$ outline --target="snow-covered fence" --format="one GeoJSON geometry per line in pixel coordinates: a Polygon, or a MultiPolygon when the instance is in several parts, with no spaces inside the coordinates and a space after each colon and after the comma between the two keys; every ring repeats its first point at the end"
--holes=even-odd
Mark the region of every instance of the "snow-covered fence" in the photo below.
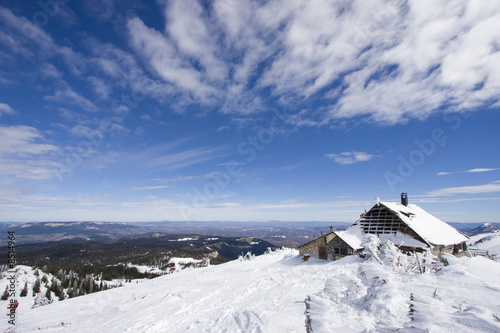
{"type": "Polygon", "coordinates": [[[469,257],[473,257],[480,256],[488,258],[492,260],[497,260],[497,256],[495,255],[491,255],[488,250],[476,249],[469,248],[467,253],[469,257]]]}

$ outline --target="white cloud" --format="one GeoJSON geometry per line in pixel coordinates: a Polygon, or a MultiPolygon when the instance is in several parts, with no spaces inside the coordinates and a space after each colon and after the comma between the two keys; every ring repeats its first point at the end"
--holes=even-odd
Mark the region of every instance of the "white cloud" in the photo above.
{"type": "Polygon", "coordinates": [[[166,153],[151,160],[148,164],[151,168],[170,169],[176,169],[196,164],[212,159],[218,155],[219,149],[217,148],[212,148],[204,147],[202,148],[196,148],[174,153],[166,153]]]}
{"type": "Polygon", "coordinates": [[[94,92],[99,95],[100,98],[105,100],[109,99],[109,95],[110,95],[112,91],[112,87],[101,79],[94,76],[91,76],[86,79],[91,83],[94,92]]]}
{"type": "Polygon", "coordinates": [[[489,172],[493,171],[500,170],[499,168],[475,168],[466,171],[454,172],[439,172],[436,174],[440,176],[444,175],[448,175],[460,173],[478,173],[489,172]]]}
{"type": "Polygon", "coordinates": [[[3,142],[0,146],[0,156],[13,155],[20,156],[37,155],[41,155],[59,151],[59,148],[51,144],[43,143],[38,143],[38,141],[42,141],[45,139],[42,135],[36,128],[32,127],[19,125],[19,126],[0,126],[0,142],[3,142]]]}
{"type": "Polygon", "coordinates": [[[151,186],[137,187],[133,187],[132,190],[135,191],[153,190],[169,188],[171,186],[167,185],[159,185],[155,186],[151,186]]]}
{"type": "Polygon", "coordinates": [[[371,155],[365,152],[351,151],[353,152],[343,152],[339,154],[328,154],[324,155],[329,158],[334,159],[335,162],[342,165],[349,165],[354,164],[360,162],[364,162],[369,161],[376,157],[375,155],[371,155]]]}
{"type": "Polygon", "coordinates": [[[148,27],[138,18],[134,18],[129,21],[127,25],[131,39],[130,43],[135,50],[149,61],[149,64],[161,78],[183,90],[190,93],[204,101],[217,91],[211,85],[204,82],[203,75],[193,67],[188,60],[180,56],[170,40],[169,40],[161,33],[153,29],[148,27]]]}
{"type": "Polygon", "coordinates": [[[210,27],[211,22],[203,19],[204,9],[198,2],[194,1],[175,0],[169,2],[165,7],[164,12],[167,19],[167,25],[165,31],[175,42],[180,52],[199,61],[203,68],[204,75],[208,80],[215,81],[226,80],[228,73],[228,69],[220,54],[218,54],[221,50],[217,45],[217,26],[210,27]]]}
{"type": "Polygon", "coordinates": [[[45,139],[40,131],[32,127],[26,126],[0,126],[0,142],[3,142],[0,146],[0,176],[14,177],[23,179],[40,180],[53,178],[57,176],[57,171],[60,166],[55,160],[55,156],[59,154],[60,150],[57,146],[43,142],[45,139]]]}
{"type": "Polygon", "coordinates": [[[90,111],[97,111],[98,109],[96,105],[89,100],[80,95],[67,86],[64,90],[56,90],[53,95],[48,95],[44,97],[44,99],[61,103],[69,103],[77,106],[85,110],[90,111]]]}
{"type": "MultiPolygon", "coordinates": [[[[11,60],[20,55],[25,59],[31,59],[43,75],[61,80],[61,74],[49,62],[62,59],[71,73],[78,77],[87,77],[98,96],[107,100],[118,87],[140,92],[170,105],[180,111],[195,102],[210,106],[222,113],[248,115],[268,110],[276,103],[296,115],[291,124],[298,126],[322,126],[359,116],[383,124],[391,125],[404,122],[412,118],[423,119],[444,109],[461,111],[499,105],[500,85],[500,43],[496,32],[500,30],[500,2],[487,0],[407,0],[342,1],[302,0],[242,1],[216,0],[207,5],[197,1],[174,1],[158,0],[165,27],[153,28],[138,17],[129,18],[125,27],[129,44],[135,55],[87,36],[84,43],[93,53],[87,58],[68,47],[57,45],[51,36],[25,18],[16,16],[8,9],[0,7],[0,44],[14,50],[11,60]],[[22,26],[31,28],[36,39],[32,37],[33,49],[15,41],[4,31],[11,31],[22,37],[22,26]]],[[[90,111],[98,109],[82,92],[63,88],[46,97],[47,100],[73,104],[90,111]]],[[[101,10],[107,16],[117,10],[109,1],[101,10]]]]}
{"type": "Polygon", "coordinates": [[[498,168],[474,168],[476,169],[471,169],[466,172],[473,173],[477,173],[488,172],[492,171],[499,170],[498,168]]]}
{"type": "Polygon", "coordinates": [[[496,181],[488,184],[471,186],[453,187],[445,188],[432,191],[426,194],[429,196],[448,196],[460,194],[474,194],[491,193],[500,192],[500,181],[496,181]]]}
{"type": "Polygon", "coordinates": [[[489,1],[441,1],[437,3],[429,1],[354,1],[347,4],[341,1],[323,1],[279,0],[264,2],[230,2],[221,0],[206,9],[195,1],[174,1],[165,6],[165,33],[149,28],[138,17],[129,21],[128,26],[131,43],[163,79],[192,94],[205,103],[222,103],[221,112],[250,114],[266,108],[266,102],[259,100],[261,89],[270,88],[283,104],[290,106],[318,98],[327,104],[322,116],[310,120],[308,112],[302,113],[298,125],[319,126],[338,119],[365,116],[375,121],[390,125],[405,121],[410,118],[425,118],[446,104],[457,110],[473,108],[486,104],[500,92],[500,69],[495,64],[499,62],[500,52],[496,33],[500,28],[500,4],[489,1]],[[252,78],[257,83],[253,86],[248,85],[252,78]]]}
{"type": "Polygon", "coordinates": [[[3,114],[8,114],[13,115],[15,113],[14,109],[7,104],[3,103],[0,103],[0,117],[3,114]]]}
{"type": "Polygon", "coordinates": [[[223,125],[216,129],[216,132],[219,132],[229,129],[229,126],[223,125]]]}

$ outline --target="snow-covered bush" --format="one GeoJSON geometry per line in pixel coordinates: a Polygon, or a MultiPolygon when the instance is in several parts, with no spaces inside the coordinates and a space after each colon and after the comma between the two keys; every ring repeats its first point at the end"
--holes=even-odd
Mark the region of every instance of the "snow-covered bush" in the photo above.
{"type": "Polygon", "coordinates": [[[382,265],[388,266],[392,267],[394,271],[410,271],[422,273],[431,272],[435,272],[440,269],[437,266],[437,259],[428,251],[419,253],[415,252],[402,252],[394,243],[389,240],[382,242],[376,235],[366,235],[363,241],[362,245],[364,249],[360,255],[368,261],[375,261],[382,265]]]}
{"type": "Polygon", "coordinates": [[[245,254],[246,255],[241,255],[238,257],[239,261],[244,261],[251,260],[255,258],[255,257],[254,253],[253,255],[250,251],[245,254]]]}

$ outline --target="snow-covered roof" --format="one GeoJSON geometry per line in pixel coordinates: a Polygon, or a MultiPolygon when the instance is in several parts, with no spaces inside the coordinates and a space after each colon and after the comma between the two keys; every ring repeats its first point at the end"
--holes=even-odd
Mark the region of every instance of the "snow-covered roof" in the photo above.
{"type": "Polygon", "coordinates": [[[362,248],[361,244],[364,236],[363,231],[362,231],[360,226],[356,224],[355,224],[343,231],[335,231],[338,237],[339,237],[352,248],[355,250],[360,249],[362,248]]]}
{"type": "Polygon", "coordinates": [[[410,204],[407,206],[399,203],[389,202],[380,202],[380,204],[386,207],[396,214],[401,220],[424,240],[432,245],[452,245],[467,241],[468,238],[451,226],[430,214],[415,204],[410,204]]]}

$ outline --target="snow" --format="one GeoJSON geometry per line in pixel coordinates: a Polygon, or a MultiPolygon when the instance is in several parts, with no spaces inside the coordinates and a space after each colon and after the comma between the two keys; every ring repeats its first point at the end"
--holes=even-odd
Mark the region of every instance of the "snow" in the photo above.
{"type": "Polygon", "coordinates": [[[182,264],[200,263],[204,261],[202,260],[190,258],[178,258],[174,257],[169,260],[169,263],[182,264]]]}
{"type": "Polygon", "coordinates": [[[184,238],[180,238],[176,240],[178,241],[187,241],[198,240],[198,238],[196,237],[186,237],[184,238]]]}
{"type": "Polygon", "coordinates": [[[128,263],[127,264],[126,266],[132,268],[136,268],[138,272],[142,273],[146,273],[161,274],[159,275],[165,274],[165,271],[160,269],[157,267],[153,267],[145,265],[140,265],[128,263]]]}
{"type": "Polygon", "coordinates": [[[383,234],[377,235],[382,242],[389,240],[393,242],[395,245],[416,248],[427,248],[427,245],[404,233],[398,231],[394,234],[383,234]]]}
{"type": "Polygon", "coordinates": [[[57,227],[66,226],[70,226],[69,224],[61,223],[46,223],[45,226],[50,227],[57,227]]]}
{"type": "Polygon", "coordinates": [[[468,243],[471,252],[479,253],[482,251],[486,252],[495,259],[499,262],[500,256],[500,232],[490,232],[492,233],[487,233],[476,235],[471,237],[468,243]]]}
{"type": "Polygon", "coordinates": [[[410,227],[427,242],[433,245],[449,245],[458,244],[462,242],[466,242],[468,238],[454,228],[425,211],[425,210],[414,204],[410,204],[406,206],[399,203],[387,202],[381,202],[381,204],[397,214],[400,219],[410,227]]]}
{"type": "Polygon", "coordinates": [[[358,224],[354,224],[347,229],[343,231],[335,231],[335,235],[336,234],[349,245],[349,246],[355,250],[360,249],[362,248],[361,244],[364,237],[364,234],[361,228],[358,224]]]}
{"type": "MultiPolygon", "coordinates": [[[[334,262],[311,258],[306,262],[301,261],[296,250],[284,249],[245,261],[234,261],[220,265],[183,271],[138,283],[127,284],[123,287],[69,299],[31,310],[20,297],[17,332],[43,331],[48,332],[299,332],[305,332],[305,299],[310,296],[308,315],[314,332],[420,332],[500,332],[500,323],[494,320],[494,315],[500,315],[500,263],[481,257],[456,259],[450,255],[450,266],[443,267],[436,273],[416,273],[405,266],[397,266],[403,261],[393,260],[395,247],[388,247],[389,251],[375,260],[364,260],[354,255],[334,262]]],[[[0,319],[0,330],[5,332],[9,327],[5,310],[0,319]]],[[[187,260],[179,257],[176,261],[187,260]]]]}

